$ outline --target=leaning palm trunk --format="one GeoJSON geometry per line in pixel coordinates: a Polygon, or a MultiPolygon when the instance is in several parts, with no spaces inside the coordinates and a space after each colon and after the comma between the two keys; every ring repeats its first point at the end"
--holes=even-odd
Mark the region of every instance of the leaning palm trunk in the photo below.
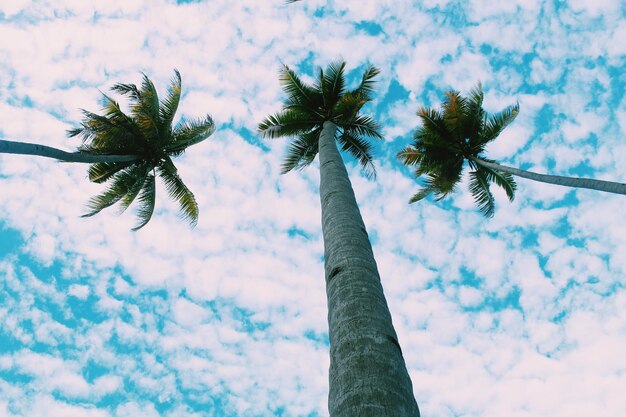
{"type": "Polygon", "coordinates": [[[330,417],[416,417],[420,414],[412,390],[412,386],[392,322],[381,284],[371,245],[357,204],[347,172],[335,142],[336,125],[328,120],[323,126],[319,141],[320,172],[321,176],[320,187],[324,249],[330,343],[329,400],[330,417]]]}
{"type": "Polygon", "coordinates": [[[43,145],[30,143],[0,140],[0,153],[42,156],[43,157],[51,158],[66,162],[90,163],[107,162],[128,162],[136,160],[138,156],[130,155],[101,155],[82,152],[68,152],[55,148],[43,145]]]}
{"type": "Polygon", "coordinates": [[[490,162],[477,157],[470,157],[470,159],[478,164],[496,171],[503,172],[529,179],[541,182],[576,188],[583,188],[606,192],[626,195],[626,184],[608,181],[585,178],[558,176],[554,175],[540,174],[534,172],[517,169],[512,167],[504,166],[494,162],[490,162]]]}

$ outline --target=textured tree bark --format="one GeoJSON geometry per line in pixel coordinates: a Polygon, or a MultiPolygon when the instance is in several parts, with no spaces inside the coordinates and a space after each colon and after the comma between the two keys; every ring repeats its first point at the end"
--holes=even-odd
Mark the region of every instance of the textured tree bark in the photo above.
{"type": "Polygon", "coordinates": [[[138,158],[133,155],[100,155],[81,152],[68,152],[55,148],[43,145],[21,142],[10,141],[4,140],[0,140],[0,153],[30,155],[46,157],[55,159],[66,162],[90,163],[103,162],[123,162],[133,161],[138,158]]]}
{"type": "Polygon", "coordinates": [[[541,182],[575,188],[583,188],[606,192],[626,195],[626,184],[615,182],[600,180],[586,178],[570,177],[542,174],[518,169],[483,160],[482,158],[471,157],[470,159],[478,164],[497,171],[509,173],[513,175],[541,182]]]}
{"type": "Polygon", "coordinates": [[[319,140],[320,189],[325,257],[325,275],[327,292],[330,345],[329,398],[330,417],[419,417],[419,410],[413,394],[412,386],[392,322],[369,239],[361,216],[347,172],[336,145],[335,139],[336,127],[332,122],[326,121],[319,140]]]}

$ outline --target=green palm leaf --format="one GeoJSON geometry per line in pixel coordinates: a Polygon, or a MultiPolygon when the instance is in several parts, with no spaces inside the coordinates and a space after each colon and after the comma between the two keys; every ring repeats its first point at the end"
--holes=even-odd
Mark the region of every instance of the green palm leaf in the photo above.
{"type": "Polygon", "coordinates": [[[407,146],[407,147],[398,152],[397,155],[401,162],[408,166],[415,165],[420,163],[422,159],[424,154],[418,150],[411,146],[407,146]]]}
{"type": "Polygon", "coordinates": [[[155,206],[155,197],[156,191],[155,176],[151,173],[145,178],[138,200],[138,207],[136,211],[136,216],[139,220],[139,223],[130,230],[136,231],[145,226],[150,220],[153,214],[155,206]]]}
{"type": "Polygon", "coordinates": [[[446,92],[446,98],[443,103],[443,121],[447,130],[453,137],[455,141],[462,140],[463,129],[465,120],[465,116],[467,112],[467,108],[466,99],[462,97],[459,92],[453,90],[446,92]]]}
{"type": "Polygon", "coordinates": [[[456,188],[461,179],[462,173],[462,160],[458,163],[451,162],[442,167],[435,173],[428,173],[428,177],[425,181],[426,187],[432,189],[437,201],[441,200],[450,194],[456,191],[456,188]]]}
{"type": "Polygon", "coordinates": [[[137,180],[128,190],[124,196],[120,200],[120,214],[124,212],[133,202],[143,187],[146,179],[152,168],[147,164],[142,164],[143,170],[143,175],[138,175],[137,180]]]}
{"type": "Polygon", "coordinates": [[[264,138],[276,138],[284,136],[297,136],[308,132],[315,128],[317,122],[315,119],[311,118],[309,114],[295,110],[288,109],[274,115],[270,115],[259,124],[258,130],[264,138]]]}
{"type": "Polygon", "coordinates": [[[91,211],[80,217],[89,217],[98,213],[103,209],[111,206],[119,201],[136,186],[137,182],[143,182],[145,179],[145,165],[135,165],[118,172],[113,175],[110,186],[102,193],[93,197],[88,201],[87,206],[91,211]]]}
{"type": "Polygon", "coordinates": [[[111,178],[116,173],[132,164],[134,162],[99,162],[91,164],[88,170],[88,176],[90,181],[96,183],[101,183],[105,182],[111,178]]]}
{"type": "Polygon", "coordinates": [[[179,105],[182,88],[182,80],[178,70],[174,70],[175,74],[171,81],[166,98],[161,101],[159,106],[161,123],[160,124],[160,130],[163,132],[170,131],[174,117],[179,105]]]}
{"type": "Polygon", "coordinates": [[[316,108],[320,103],[318,97],[320,94],[309,86],[302,82],[295,72],[285,65],[284,64],[279,77],[279,80],[282,86],[283,90],[287,96],[287,104],[296,105],[302,105],[311,108],[316,108]]]}
{"type": "MultiPolygon", "coordinates": [[[[481,83],[479,82],[470,92],[467,99],[467,107],[464,125],[463,138],[468,138],[470,145],[476,143],[476,139],[482,136],[484,126],[485,112],[482,107],[483,100],[484,96],[481,83]]],[[[475,149],[479,152],[482,152],[482,149],[475,149]]]]}
{"type": "Polygon", "coordinates": [[[135,84],[116,83],[111,89],[113,91],[118,93],[122,95],[128,95],[133,101],[137,102],[139,101],[140,93],[135,84]]]}
{"type": "Polygon", "coordinates": [[[367,102],[364,98],[358,95],[350,93],[347,93],[338,101],[334,107],[333,112],[334,116],[333,120],[339,125],[344,125],[353,121],[356,116],[358,115],[362,108],[367,102]]]}
{"type": "MultiPolygon", "coordinates": [[[[482,175],[487,179],[489,183],[494,183],[500,187],[504,190],[509,200],[513,201],[515,196],[515,192],[517,188],[514,178],[511,174],[497,171],[485,166],[476,164],[471,161],[470,160],[470,164],[475,171],[481,171],[484,173],[482,175]]],[[[489,162],[493,162],[495,161],[484,159],[489,162]]]]}
{"type": "Polygon", "coordinates": [[[482,138],[480,138],[480,143],[485,144],[495,139],[517,116],[519,112],[519,104],[514,104],[516,105],[509,106],[500,112],[489,116],[488,117],[484,126],[484,132],[482,138]]]}
{"type": "Polygon", "coordinates": [[[379,139],[384,139],[380,131],[381,127],[372,117],[363,115],[357,115],[348,122],[343,123],[340,125],[342,129],[356,135],[379,139]]]}
{"type": "Polygon", "coordinates": [[[131,106],[131,114],[136,124],[139,128],[143,137],[149,142],[157,142],[159,137],[160,115],[160,107],[158,95],[155,87],[151,80],[144,74],[141,87],[138,98],[131,106]]]}
{"type": "Polygon", "coordinates": [[[128,142],[132,140],[132,133],[128,131],[128,126],[121,125],[107,116],[102,116],[82,109],[84,117],[80,128],[73,129],[67,132],[69,137],[80,136],[82,140],[83,151],[87,152],[98,153],[107,148],[112,146],[111,152],[121,147],[125,146],[128,142]]]}
{"type": "Polygon", "coordinates": [[[489,181],[486,175],[486,171],[481,170],[470,172],[470,177],[469,188],[480,211],[487,217],[493,217],[495,210],[495,200],[489,188],[489,181]]]}
{"type": "Polygon", "coordinates": [[[319,136],[321,131],[320,127],[313,130],[313,131],[299,135],[297,138],[290,142],[285,156],[281,165],[281,174],[284,174],[292,170],[299,170],[311,164],[318,152],[318,148],[319,136]]]}
{"type": "Polygon", "coordinates": [[[193,194],[182,181],[171,159],[167,158],[157,168],[160,177],[163,181],[166,187],[167,192],[171,198],[179,202],[181,211],[181,217],[189,222],[193,228],[197,223],[199,212],[197,203],[193,194]]]}
{"type": "Polygon", "coordinates": [[[343,150],[348,152],[357,159],[362,167],[367,178],[376,179],[376,170],[373,161],[371,144],[360,137],[347,130],[344,130],[338,139],[338,140],[341,145],[343,150]]]}
{"type": "Polygon", "coordinates": [[[420,190],[409,199],[409,204],[412,204],[418,202],[432,194],[433,190],[434,189],[428,188],[423,188],[425,189],[420,190]]]}
{"type": "Polygon", "coordinates": [[[164,148],[167,153],[173,156],[177,156],[181,154],[190,146],[198,143],[209,137],[215,130],[215,125],[211,117],[208,114],[204,119],[186,120],[182,121],[173,129],[170,142],[165,145],[164,148]]]}
{"type": "Polygon", "coordinates": [[[356,89],[351,92],[353,95],[362,97],[366,101],[371,101],[373,97],[374,89],[374,78],[380,74],[380,70],[372,65],[368,65],[365,70],[360,84],[356,89]]]}
{"type": "Polygon", "coordinates": [[[422,121],[422,127],[416,131],[415,136],[418,140],[426,136],[432,137],[436,141],[442,144],[450,142],[450,133],[445,123],[443,113],[435,109],[427,108],[422,107],[422,108],[418,110],[417,114],[422,121]]]}
{"type": "Polygon", "coordinates": [[[341,61],[337,61],[329,64],[325,73],[322,73],[320,81],[322,95],[323,95],[327,108],[333,108],[345,92],[345,80],[344,78],[345,62],[341,61]]]}

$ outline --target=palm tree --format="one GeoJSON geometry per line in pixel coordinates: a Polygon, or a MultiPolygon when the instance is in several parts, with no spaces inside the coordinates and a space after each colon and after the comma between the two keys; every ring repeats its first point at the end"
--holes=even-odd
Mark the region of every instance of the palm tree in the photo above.
{"type": "Polygon", "coordinates": [[[369,139],[382,139],[378,123],[371,117],[359,114],[363,106],[372,100],[373,79],[380,71],[371,65],[366,68],[358,88],[346,91],[344,78],[345,62],[336,62],[329,65],[325,72],[320,68],[316,81],[311,85],[304,83],[288,66],[283,66],[279,79],[286,95],[282,111],[268,117],[259,124],[259,131],[264,138],[293,137],[282,166],[282,173],[309,166],[319,152],[320,188],[330,344],[329,397],[329,409],[331,417],[348,416],[395,416],[419,416],[419,410],[413,395],[412,386],[384,295],[371,246],[347,172],[336,144],[356,158],[370,178],[375,175],[369,139]]]}
{"type": "Polygon", "coordinates": [[[145,74],[140,88],[133,84],[115,84],[111,90],[129,97],[131,114],[125,114],[117,102],[104,94],[105,104],[102,115],[83,110],[84,117],[79,128],[68,131],[69,137],[80,136],[83,142],[76,152],[68,152],[42,145],[4,140],[0,140],[0,153],[7,153],[42,156],[68,162],[79,162],[91,164],[88,171],[90,181],[97,183],[111,182],[109,187],[101,194],[90,199],[88,203],[89,212],[82,217],[92,216],[118,202],[122,212],[137,200],[137,215],[139,222],[132,230],[137,230],[146,225],[152,216],[155,204],[155,178],[157,173],[162,180],[169,195],[180,203],[182,217],[193,226],[197,223],[198,207],[194,196],[181,179],[171,158],[182,154],[188,147],[204,140],[214,132],[214,124],[210,116],[198,120],[184,121],[172,126],[181,95],[181,76],[177,70],[170,84],[167,96],[160,101],[152,81],[145,74]]]}
{"type": "Polygon", "coordinates": [[[483,93],[480,83],[465,98],[456,91],[448,91],[441,110],[422,107],[417,113],[423,124],[414,134],[414,142],[398,153],[399,159],[408,166],[415,166],[415,177],[426,176],[425,187],[410,199],[410,204],[419,201],[433,193],[436,200],[440,200],[455,190],[462,177],[462,172],[466,161],[471,169],[469,185],[470,190],[481,212],[488,217],[492,217],[495,210],[495,202],[489,186],[494,183],[503,188],[510,201],[514,199],[516,185],[513,175],[541,182],[577,188],[584,188],[619,194],[626,194],[626,184],[586,178],[569,177],[541,174],[502,165],[484,156],[486,145],[496,139],[499,135],[515,118],[519,111],[519,104],[512,105],[498,113],[489,115],[482,107],[483,93]]]}

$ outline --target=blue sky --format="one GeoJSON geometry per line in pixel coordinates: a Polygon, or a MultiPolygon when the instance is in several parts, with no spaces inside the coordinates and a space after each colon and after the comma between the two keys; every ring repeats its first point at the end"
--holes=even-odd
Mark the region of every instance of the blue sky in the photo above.
{"type": "Polygon", "coordinates": [[[406,204],[420,185],[393,156],[411,140],[419,106],[438,106],[446,89],[467,91],[480,80],[485,88],[485,107],[492,112],[519,101],[521,110],[517,120],[488,149],[488,155],[507,165],[561,175],[583,175],[626,183],[626,107],[624,103],[626,8],[619,0],[515,1],[305,0],[299,3],[210,1],[31,2],[14,0],[0,8],[0,139],[35,142],[71,150],[78,144],[64,134],[81,119],[80,109],[98,110],[101,93],[117,82],[139,82],[144,71],[163,93],[175,67],[182,73],[184,97],[178,114],[189,118],[212,114],[219,130],[177,160],[180,174],[200,202],[200,221],[194,230],[177,218],[177,206],[157,190],[157,212],[147,227],[134,234],[132,212],[117,216],[114,208],[88,219],[80,218],[87,200],[101,189],[86,180],[86,167],[26,156],[0,155],[0,416],[58,417],[195,416],[326,416],[328,351],[317,163],[300,172],[278,175],[287,140],[262,141],[255,134],[258,121],[280,109],[279,65],[284,61],[307,79],[315,69],[341,57],[348,63],[350,81],[369,63],[381,68],[377,98],[368,110],[384,125],[385,141],[376,145],[378,180],[368,180],[350,158],[345,158],[372,244],[421,412],[428,417],[624,415],[626,376],[626,230],[623,213],[624,198],[518,180],[518,195],[512,204],[496,189],[496,217],[485,220],[475,208],[465,178],[458,192],[446,200],[406,204]]]}

